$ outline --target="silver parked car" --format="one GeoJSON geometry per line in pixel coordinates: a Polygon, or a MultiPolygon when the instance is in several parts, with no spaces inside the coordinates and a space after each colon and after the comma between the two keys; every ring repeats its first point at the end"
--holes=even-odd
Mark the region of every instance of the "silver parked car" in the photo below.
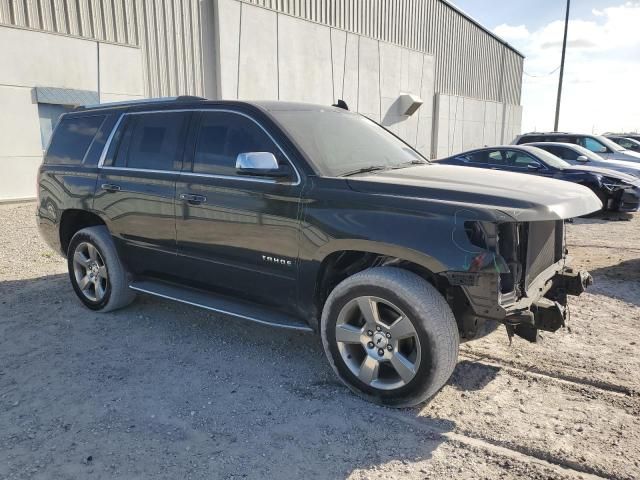
{"type": "Polygon", "coordinates": [[[527,144],[544,150],[560,158],[573,165],[582,166],[588,166],[604,168],[640,177],[640,163],[636,163],[627,161],[606,159],[599,155],[581,146],[575,144],[556,142],[538,142],[527,144]]]}
{"type": "Polygon", "coordinates": [[[602,135],[581,134],[577,134],[561,132],[533,132],[517,136],[513,143],[515,145],[520,145],[528,143],[558,142],[575,144],[584,147],[592,152],[597,154],[606,159],[627,161],[640,163],[640,153],[628,150],[602,135]]]}

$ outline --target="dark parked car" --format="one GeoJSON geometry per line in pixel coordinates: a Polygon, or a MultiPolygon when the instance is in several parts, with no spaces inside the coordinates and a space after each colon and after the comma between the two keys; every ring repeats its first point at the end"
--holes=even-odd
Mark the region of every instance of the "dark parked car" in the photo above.
{"type": "Polygon", "coordinates": [[[636,212],[640,207],[640,179],[634,176],[608,169],[586,166],[575,166],[542,149],[532,146],[501,146],[468,151],[438,161],[439,163],[508,171],[529,174],[562,180],[583,185],[589,188],[596,194],[603,204],[605,210],[628,212],[636,212]]]}
{"type": "Polygon", "coordinates": [[[461,175],[458,167],[430,163],[411,147],[372,121],[339,108],[287,103],[223,102],[181,97],[171,100],[84,108],[61,117],[39,173],[38,227],[48,243],[67,258],[71,285],[86,307],[103,313],[128,305],[138,293],[150,294],[264,324],[320,333],[329,363],[347,386],[367,399],[392,406],[414,405],[434,395],[446,382],[456,365],[459,342],[482,335],[484,324],[503,323],[509,332],[535,342],[539,330],[554,331],[563,326],[568,295],[579,295],[591,280],[586,272],[573,271],[566,264],[563,220],[602,208],[594,193],[579,185],[509,173],[474,170],[461,175]]]}
{"type": "Polygon", "coordinates": [[[532,143],[527,145],[536,147],[544,150],[564,160],[572,165],[604,168],[624,173],[638,177],[640,177],[640,163],[629,162],[627,161],[606,159],[581,146],[574,144],[554,142],[543,142],[539,143],[532,143]]]}
{"type": "Polygon", "coordinates": [[[640,140],[628,137],[622,136],[606,135],[606,139],[607,138],[613,141],[622,147],[628,150],[631,150],[636,152],[640,152],[640,140]]]}
{"type": "Polygon", "coordinates": [[[518,135],[512,144],[516,145],[520,145],[532,143],[549,142],[571,143],[579,145],[601,156],[606,159],[627,161],[634,162],[640,162],[640,153],[628,150],[602,135],[575,134],[571,133],[555,132],[548,132],[544,133],[535,132],[518,135]]]}

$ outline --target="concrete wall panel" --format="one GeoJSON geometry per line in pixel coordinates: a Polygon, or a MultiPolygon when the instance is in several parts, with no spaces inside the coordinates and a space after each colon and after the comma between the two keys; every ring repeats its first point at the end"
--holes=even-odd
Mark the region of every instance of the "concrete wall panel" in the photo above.
{"type": "Polygon", "coordinates": [[[279,99],[278,84],[278,19],[278,14],[268,10],[253,7],[243,6],[241,20],[239,81],[238,98],[243,99],[279,99]]]}
{"type": "Polygon", "coordinates": [[[218,97],[222,99],[237,99],[238,95],[238,69],[240,42],[240,23],[241,9],[242,5],[238,2],[233,0],[217,0],[216,24],[218,31],[216,52],[205,52],[205,56],[217,55],[219,67],[216,71],[218,97]]]}
{"type": "Polygon", "coordinates": [[[346,41],[346,57],[344,71],[344,77],[342,81],[343,85],[343,92],[342,97],[349,106],[350,109],[358,111],[358,79],[359,75],[358,71],[359,59],[359,37],[352,34],[347,34],[346,41]]]}
{"type": "Polygon", "coordinates": [[[42,152],[38,108],[31,88],[0,86],[0,133],[0,156],[41,156],[42,152]]]}
{"type": "Polygon", "coordinates": [[[98,66],[97,61],[96,42],[73,38],[0,26],[0,64],[0,84],[9,85],[34,86],[52,86],[96,91],[98,66]]]}
{"type": "Polygon", "coordinates": [[[359,37],[359,54],[358,111],[373,118],[380,119],[380,68],[379,41],[364,37],[359,37]]]}
{"type": "Polygon", "coordinates": [[[278,50],[279,84],[280,100],[289,100],[330,105],[334,103],[332,70],[331,33],[330,28],[295,18],[281,15],[278,20],[278,50]]]}
{"type": "Polygon", "coordinates": [[[331,53],[332,65],[333,87],[333,103],[339,99],[344,99],[344,75],[345,69],[347,32],[331,29],[331,53]]]}
{"type": "Polygon", "coordinates": [[[35,185],[37,172],[42,160],[42,155],[23,157],[13,156],[0,156],[0,188],[0,202],[9,200],[32,199],[36,197],[35,185]]]}

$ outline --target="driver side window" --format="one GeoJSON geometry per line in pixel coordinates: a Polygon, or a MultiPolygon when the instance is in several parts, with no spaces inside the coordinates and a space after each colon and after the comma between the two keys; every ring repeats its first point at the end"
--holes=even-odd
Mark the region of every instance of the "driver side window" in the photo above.
{"type": "Polygon", "coordinates": [[[539,161],[531,156],[523,152],[519,151],[509,150],[506,154],[507,165],[511,167],[518,168],[526,168],[530,165],[542,165],[539,161]]]}
{"type": "Polygon", "coordinates": [[[609,151],[605,146],[595,139],[590,137],[585,137],[581,139],[584,147],[591,151],[595,153],[604,153],[609,151]]]}
{"type": "Polygon", "coordinates": [[[198,134],[193,163],[193,172],[198,173],[231,176],[237,176],[236,161],[238,154],[254,152],[268,152],[273,154],[281,165],[285,165],[286,161],[279,149],[262,129],[251,120],[241,115],[233,113],[211,111],[203,113],[198,134]]]}
{"type": "Polygon", "coordinates": [[[550,152],[561,158],[565,160],[577,160],[578,156],[579,156],[578,152],[575,151],[569,148],[563,147],[558,147],[558,152],[550,152]]]}

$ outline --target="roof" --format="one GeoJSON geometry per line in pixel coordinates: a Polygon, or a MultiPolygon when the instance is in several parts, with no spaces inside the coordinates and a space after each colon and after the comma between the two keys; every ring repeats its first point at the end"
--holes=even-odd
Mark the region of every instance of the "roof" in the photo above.
{"type": "Polygon", "coordinates": [[[180,96],[178,97],[169,97],[145,99],[139,99],[127,101],[111,102],[81,106],[77,107],[74,111],[80,113],[87,111],[99,110],[116,108],[141,107],[147,107],[151,108],[159,106],[166,107],[178,106],[183,107],[194,108],[198,106],[222,106],[227,105],[231,106],[246,105],[256,107],[269,112],[282,111],[325,111],[330,110],[338,112],[346,113],[346,110],[329,105],[314,104],[299,102],[275,101],[254,101],[232,100],[209,100],[201,97],[191,96],[180,96]]]}
{"type": "Polygon", "coordinates": [[[509,49],[521,57],[525,59],[525,55],[518,50],[500,37],[484,26],[478,21],[458,7],[453,4],[447,0],[439,0],[450,8],[455,11],[466,19],[474,24],[509,49]]]}

